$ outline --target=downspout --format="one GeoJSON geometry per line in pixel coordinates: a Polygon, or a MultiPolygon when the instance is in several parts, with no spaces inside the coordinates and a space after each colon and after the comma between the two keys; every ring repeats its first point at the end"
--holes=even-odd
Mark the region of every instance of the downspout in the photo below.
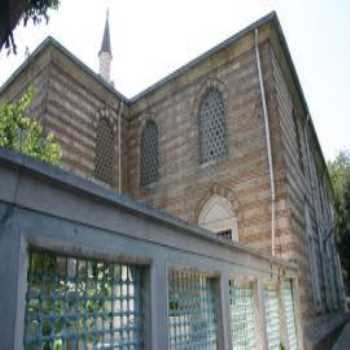
{"type": "Polygon", "coordinates": [[[122,168],[121,170],[122,162],[122,153],[121,130],[121,121],[124,105],[122,101],[120,101],[121,104],[119,113],[118,118],[118,192],[121,193],[122,191],[122,168]]]}
{"type": "Polygon", "coordinates": [[[267,107],[265,91],[262,72],[259,48],[258,27],[255,30],[255,48],[257,65],[259,82],[262,103],[264,122],[266,139],[268,156],[269,175],[270,179],[271,197],[271,246],[272,256],[276,255],[276,205],[275,182],[274,177],[273,164],[271,144],[270,132],[268,111],[267,107]]]}

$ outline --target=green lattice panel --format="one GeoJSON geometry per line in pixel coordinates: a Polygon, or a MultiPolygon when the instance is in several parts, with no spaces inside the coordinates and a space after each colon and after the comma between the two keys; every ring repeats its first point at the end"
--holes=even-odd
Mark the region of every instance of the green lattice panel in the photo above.
{"type": "Polygon", "coordinates": [[[26,297],[26,310],[24,343],[25,349],[55,350],[108,349],[143,349],[143,313],[141,293],[141,281],[142,269],[131,265],[101,262],[102,261],[68,257],[47,252],[32,251],[30,255],[30,263],[28,275],[28,289],[26,297]]]}
{"type": "Polygon", "coordinates": [[[294,306],[292,284],[291,281],[284,281],[283,286],[283,302],[285,310],[286,323],[287,327],[287,332],[289,347],[290,350],[298,350],[298,345],[296,325],[295,308],[294,306]]]}
{"type": "Polygon", "coordinates": [[[214,290],[212,280],[203,274],[195,272],[173,271],[169,275],[169,335],[170,349],[193,350],[213,350],[217,349],[217,330],[216,313],[217,299],[214,290]]]}
{"type": "Polygon", "coordinates": [[[229,289],[230,295],[231,328],[232,334],[232,344],[233,350],[245,350],[256,349],[256,331],[255,322],[256,324],[254,301],[254,296],[252,287],[248,285],[244,287],[239,286],[235,286],[233,281],[230,281],[229,289]]]}
{"type": "Polygon", "coordinates": [[[266,316],[266,328],[268,344],[268,350],[280,350],[281,339],[280,332],[280,325],[279,306],[279,302],[277,289],[267,288],[264,291],[265,314],[266,316]]]}

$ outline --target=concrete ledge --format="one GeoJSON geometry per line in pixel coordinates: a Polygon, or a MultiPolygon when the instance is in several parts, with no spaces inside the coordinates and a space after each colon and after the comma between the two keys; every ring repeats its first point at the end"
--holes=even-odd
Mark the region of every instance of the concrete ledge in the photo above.
{"type": "MultiPolygon", "coordinates": [[[[26,188],[24,179],[29,179],[34,178],[43,185],[46,184],[48,188],[53,188],[57,191],[71,194],[75,197],[84,198],[89,201],[101,202],[109,207],[113,207],[133,215],[135,215],[159,224],[184,232],[194,238],[209,242],[214,245],[223,247],[230,248],[234,251],[238,250],[251,256],[264,261],[269,264],[275,264],[296,271],[297,269],[295,265],[284,260],[260,253],[251,248],[246,247],[238,243],[220,239],[208,231],[198,226],[191,225],[182,220],[172,216],[163,210],[153,208],[145,202],[135,201],[126,195],[117,193],[106,188],[92,181],[59,168],[34,159],[25,155],[0,148],[0,174],[5,180],[0,186],[0,200],[19,206],[34,208],[31,199],[29,195],[20,197],[19,192],[19,187],[26,188]]],[[[39,210],[40,203],[35,202],[36,210],[39,210]]],[[[34,185],[28,183],[26,187],[34,185]]],[[[45,187],[40,185],[40,190],[45,187]]]]}

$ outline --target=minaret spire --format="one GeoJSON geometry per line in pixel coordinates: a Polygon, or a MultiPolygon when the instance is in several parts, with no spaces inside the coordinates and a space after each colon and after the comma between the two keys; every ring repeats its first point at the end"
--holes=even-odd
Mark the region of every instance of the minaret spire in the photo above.
{"type": "Polygon", "coordinates": [[[101,48],[98,55],[99,59],[99,72],[102,78],[106,80],[108,82],[110,82],[110,75],[112,56],[110,39],[109,20],[109,9],[107,9],[106,14],[106,19],[104,31],[102,41],[101,48]]]}

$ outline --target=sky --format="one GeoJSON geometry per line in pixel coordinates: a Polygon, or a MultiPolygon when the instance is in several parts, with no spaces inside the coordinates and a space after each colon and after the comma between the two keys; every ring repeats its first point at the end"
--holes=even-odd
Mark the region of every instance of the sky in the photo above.
{"type": "Polygon", "coordinates": [[[24,28],[21,22],[14,32],[18,50],[17,55],[12,54],[8,56],[5,50],[0,51],[0,84],[1,86],[26,58],[25,52],[27,48],[31,53],[49,34],[55,38],[76,56],[96,72],[98,71],[98,59],[97,54],[100,49],[107,7],[109,9],[112,52],[113,52],[112,77],[116,89],[126,96],[130,98],[181,66],[273,10],[278,14],[313,120],[326,159],[333,159],[340,150],[350,149],[350,115],[348,111],[348,102],[350,95],[350,0],[217,0],[213,1],[193,0],[129,0],[125,1],[111,0],[62,0],[58,11],[50,11],[50,21],[36,26],[29,24],[24,28]]]}

